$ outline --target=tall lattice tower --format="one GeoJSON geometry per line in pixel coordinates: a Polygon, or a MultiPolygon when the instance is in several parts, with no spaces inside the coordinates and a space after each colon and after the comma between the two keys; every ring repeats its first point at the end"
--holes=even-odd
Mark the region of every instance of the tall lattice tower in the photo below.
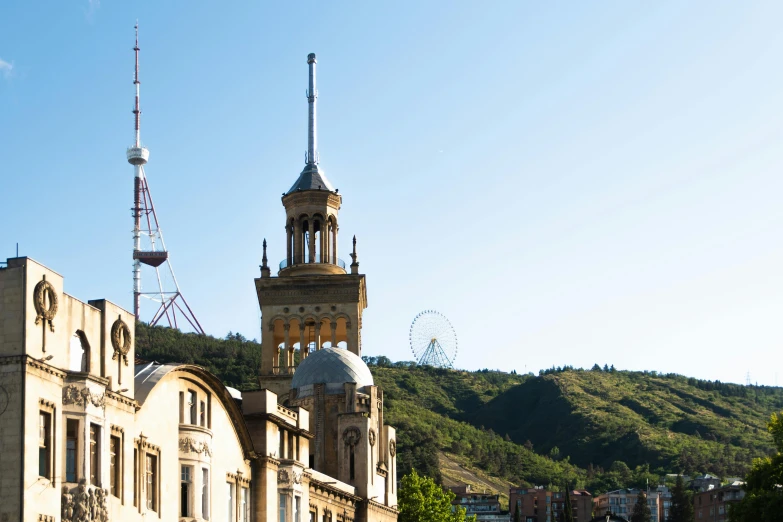
{"type": "Polygon", "coordinates": [[[134,76],[135,96],[135,104],[133,112],[135,117],[135,144],[127,149],[127,161],[134,166],[134,202],[132,213],[134,222],[133,235],[133,278],[134,312],[136,320],[140,320],[140,301],[143,296],[157,304],[157,310],[148,324],[155,325],[164,321],[169,327],[180,328],[178,319],[185,319],[196,332],[204,334],[203,330],[181,292],[177,282],[165,244],[147,181],[144,168],[149,158],[149,150],[142,146],[140,138],[140,97],[138,23],[135,27],[136,38],[134,50],[135,56],[135,72],[134,76]],[[141,283],[142,265],[150,267],[154,272],[158,290],[143,292],[141,283]]]}

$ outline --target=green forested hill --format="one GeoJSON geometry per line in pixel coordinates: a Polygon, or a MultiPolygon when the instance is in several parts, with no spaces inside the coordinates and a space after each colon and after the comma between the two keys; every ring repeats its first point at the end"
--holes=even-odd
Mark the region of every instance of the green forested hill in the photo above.
{"type": "Polygon", "coordinates": [[[585,467],[593,465],[609,468],[614,461],[624,461],[631,467],[648,462],[653,469],[682,470],[689,474],[700,470],[720,475],[743,475],[753,458],[771,452],[771,439],[764,429],[771,413],[783,409],[783,389],[767,387],[750,387],[690,379],[680,376],[635,372],[606,372],[595,369],[591,371],[571,370],[551,373],[526,382],[495,397],[484,408],[469,413],[465,419],[473,423],[482,423],[520,443],[530,440],[534,447],[546,453],[553,451],[570,456],[573,463],[585,467]]]}
{"type": "MultiPolygon", "coordinates": [[[[772,452],[772,439],[763,427],[772,412],[783,410],[783,388],[725,384],[651,372],[627,372],[596,368],[590,371],[570,368],[548,370],[539,376],[510,374],[497,371],[470,372],[419,367],[409,363],[391,363],[387,358],[366,358],[377,383],[384,391],[387,422],[397,428],[399,474],[414,467],[420,472],[440,479],[439,453],[467,469],[477,469],[515,484],[560,485],[565,478],[594,492],[622,487],[643,485],[648,478],[654,484],[662,474],[683,471],[688,473],[709,472],[723,476],[743,475],[754,457],[772,452]]],[[[230,386],[245,390],[257,388],[256,372],[260,361],[260,345],[235,333],[220,339],[137,323],[137,357],[164,362],[188,362],[206,367],[230,386]]]]}

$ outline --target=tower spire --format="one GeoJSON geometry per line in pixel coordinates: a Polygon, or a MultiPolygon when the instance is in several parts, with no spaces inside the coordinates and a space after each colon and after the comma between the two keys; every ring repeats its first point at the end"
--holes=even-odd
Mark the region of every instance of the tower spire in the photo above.
{"type": "Polygon", "coordinates": [[[309,53],[307,61],[309,68],[309,88],[307,93],[308,105],[308,144],[307,157],[306,161],[308,165],[314,165],[318,164],[317,147],[316,112],[316,102],[318,93],[316,87],[316,66],[317,62],[315,53],[309,53]]]}
{"type": "Polygon", "coordinates": [[[135,116],[135,146],[136,148],[140,147],[140,92],[139,69],[139,53],[140,49],[138,43],[138,20],[135,26],[135,45],[133,49],[135,53],[135,72],[134,76],[135,94],[135,107],[133,112],[135,116]]]}

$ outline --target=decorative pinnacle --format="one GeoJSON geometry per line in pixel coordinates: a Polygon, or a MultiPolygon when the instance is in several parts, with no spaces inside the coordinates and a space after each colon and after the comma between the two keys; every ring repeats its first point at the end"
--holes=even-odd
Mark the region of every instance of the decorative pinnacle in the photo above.
{"type": "Polygon", "coordinates": [[[353,251],[350,255],[352,260],[352,262],[350,266],[351,270],[351,274],[358,274],[358,270],[359,266],[358,257],[356,250],[356,237],[354,234],[353,239],[353,251]]]}
{"type": "Polygon", "coordinates": [[[267,260],[268,262],[267,255],[267,243],[265,238],[264,237],[263,244],[263,251],[262,264],[265,268],[267,265],[267,260]]]}
{"type": "Polygon", "coordinates": [[[309,53],[307,62],[309,66],[309,87],[307,92],[308,106],[308,145],[306,161],[307,165],[317,165],[318,161],[317,152],[316,112],[316,101],[317,97],[316,80],[316,64],[317,62],[315,53],[309,53]]]}

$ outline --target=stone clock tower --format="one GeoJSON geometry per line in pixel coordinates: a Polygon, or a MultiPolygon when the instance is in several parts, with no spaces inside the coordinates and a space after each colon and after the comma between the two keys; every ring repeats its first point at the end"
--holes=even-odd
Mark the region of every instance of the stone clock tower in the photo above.
{"type": "Polygon", "coordinates": [[[295,368],[295,352],[299,354],[298,360],[302,361],[311,353],[330,346],[344,346],[355,355],[361,356],[361,315],[367,305],[365,275],[359,274],[355,236],[349,273],[344,261],[338,257],[338,213],[343,199],[332,186],[319,166],[316,136],[316,57],[311,53],[308,57],[309,75],[308,103],[309,107],[308,146],[305,167],[294,184],[281,198],[286,211],[286,258],[280,263],[277,277],[272,277],[267,261],[265,240],[261,277],[255,280],[263,324],[261,365],[259,379],[261,386],[283,397],[287,396],[295,368]]]}

